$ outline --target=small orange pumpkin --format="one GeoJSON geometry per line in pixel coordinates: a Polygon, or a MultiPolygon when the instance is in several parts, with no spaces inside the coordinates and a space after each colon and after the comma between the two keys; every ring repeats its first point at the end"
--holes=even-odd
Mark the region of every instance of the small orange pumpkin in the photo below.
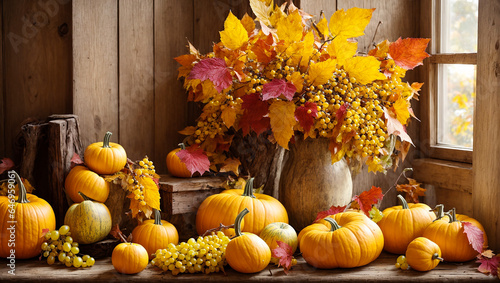
{"type": "Polygon", "coordinates": [[[258,236],[252,233],[247,232],[242,234],[240,225],[243,218],[250,211],[246,208],[237,215],[234,225],[236,236],[227,244],[226,251],[226,262],[235,270],[242,273],[253,273],[261,271],[268,265],[271,259],[271,251],[267,243],[258,236]]]}
{"type": "Polygon", "coordinates": [[[177,148],[168,153],[166,160],[167,168],[169,172],[172,176],[184,178],[187,178],[192,177],[192,173],[188,170],[186,164],[182,162],[180,158],[177,156],[177,152],[178,152],[185,149],[185,145],[183,143],[179,143],[179,148],[177,148]]]}
{"type": "Polygon", "coordinates": [[[112,253],[112,263],[114,267],[119,273],[128,274],[134,274],[138,273],[142,271],[147,267],[149,260],[148,253],[144,247],[139,244],[133,243],[119,243],[114,249],[112,253]]]}
{"type": "Polygon", "coordinates": [[[161,220],[161,216],[159,210],[153,209],[154,216],[154,220],[150,219],[145,221],[140,225],[134,228],[132,232],[132,242],[140,244],[147,250],[150,259],[152,258],[154,253],[159,249],[167,248],[168,244],[171,243],[177,245],[179,238],[177,230],[174,225],[164,220],[161,220]]]}
{"type": "Polygon", "coordinates": [[[416,238],[422,236],[424,229],[437,217],[426,204],[420,203],[407,203],[405,199],[399,194],[398,198],[403,205],[390,207],[383,210],[383,218],[377,223],[383,232],[385,241],[384,250],[391,253],[400,254],[404,254],[409,243],[416,238]]]}
{"type": "Polygon", "coordinates": [[[406,256],[407,262],[412,268],[418,271],[428,271],[434,269],[438,265],[440,261],[444,261],[441,257],[441,251],[438,245],[432,241],[424,237],[419,237],[410,242],[407,248],[405,256],[406,256]]]}
{"type": "Polygon", "coordinates": [[[12,249],[15,249],[15,259],[28,259],[40,254],[41,250],[41,245],[44,240],[41,234],[45,228],[51,231],[55,229],[56,223],[55,215],[51,206],[44,200],[32,194],[26,193],[26,189],[19,176],[15,171],[8,171],[9,179],[15,179],[19,187],[19,195],[17,201],[6,196],[0,196],[0,257],[5,258],[10,257],[12,249]],[[11,246],[14,242],[15,247],[11,246]]]}
{"type": "Polygon", "coordinates": [[[74,166],[69,173],[66,178],[65,183],[65,188],[66,192],[73,202],[79,203],[85,200],[77,192],[81,192],[91,199],[104,203],[108,197],[110,188],[110,184],[102,177],[90,170],[84,166],[74,166]]]}
{"type": "Polygon", "coordinates": [[[125,165],[127,161],[127,157],[126,153],[124,149],[121,145],[116,143],[110,142],[110,138],[112,133],[108,131],[105,135],[103,142],[97,142],[89,145],[85,150],[84,155],[84,159],[86,164],[90,169],[99,174],[113,174],[121,170],[125,165]]]}

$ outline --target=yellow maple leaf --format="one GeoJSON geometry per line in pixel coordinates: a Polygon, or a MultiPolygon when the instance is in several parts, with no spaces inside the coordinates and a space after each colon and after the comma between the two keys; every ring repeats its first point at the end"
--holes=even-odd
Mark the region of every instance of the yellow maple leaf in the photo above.
{"type": "Polygon", "coordinates": [[[221,117],[225,125],[229,128],[234,125],[236,119],[237,111],[234,107],[226,107],[222,112],[221,117]]]}
{"type": "Polygon", "coordinates": [[[302,90],[304,82],[304,80],[301,73],[297,71],[293,73],[292,73],[291,77],[291,81],[297,89],[296,92],[300,93],[302,90]]]}
{"type": "Polygon", "coordinates": [[[317,28],[320,33],[321,33],[322,39],[326,40],[329,36],[330,31],[329,33],[328,23],[327,19],[323,15],[321,19],[316,25],[317,28]]]}
{"type": "Polygon", "coordinates": [[[160,210],[160,197],[158,185],[155,183],[153,179],[149,177],[142,176],[138,178],[138,180],[139,184],[143,185],[144,189],[143,193],[144,195],[144,200],[150,207],[155,209],[160,210]]]}
{"type": "Polygon", "coordinates": [[[375,9],[364,9],[355,7],[345,11],[342,9],[337,11],[331,16],[329,25],[330,31],[333,36],[339,36],[347,38],[351,38],[360,36],[364,35],[364,30],[370,21],[372,16],[372,14],[375,9]]]}
{"type": "Polygon", "coordinates": [[[256,16],[256,20],[257,20],[263,23],[268,26],[270,26],[271,25],[270,18],[271,13],[273,9],[273,1],[268,1],[269,3],[264,2],[259,0],[250,0],[250,4],[252,11],[256,16]]]}
{"type": "Polygon", "coordinates": [[[390,43],[388,40],[385,40],[377,44],[376,48],[369,51],[368,55],[373,56],[379,58],[386,58],[389,51],[390,43]]]}
{"type": "Polygon", "coordinates": [[[275,101],[269,108],[269,115],[271,127],[275,138],[278,144],[284,148],[288,150],[288,144],[290,140],[294,133],[293,128],[297,122],[294,115],[295,111],[295,105],[293,101],[275,101]]]}
{"type": "Polygon", "coordinates": [[[276,27],[279,23],[280,20],[287,17],[287,15],[281,10],[279,6],[275,6],[274,10],[273,10],[269,19],[270,19],[271,26],[276,27]]]}
{"type": "Polygon", "coordinates": [[[224,23],[224,30],[220,32],[220,36],[222,44],[229,49],[234,50],[239,48],[248,41],[248,33],[247,31],[239,19],[230,12],[224,23]]]}
{"type": "Polygon", "coordinates": [[[400,97],[392,106],[393,110],[396,115],[396,117],[401,124],[404,125],[406,124],[407,120],[410,116],[409,107],[410,107],[410,103],[406,100],[400,97]]]}
{"type": "Polygon", "coordinates": [[[327,47],[327,53],[333,58],[337,58],[337,63],[340,66],[344,65],[345,60],[354,57],[357,51],[357,42],[349,42],[346,38],[340,37],[336,37],[327,47]]]}
{"type": "Polygon", "coordinates": [[[336,69],[336,60],[332,59],[331,59],[324,60],[326,61],[311,64],[309,70],[309,80],[312,84],[316,86],[324,84],[332,77],[334,72],[336,69]]]}
{"type": "Polygon", "coordinates": [[[236,174],[237,175],[239,175],[239,167],[241,164],[241,162],[237,159],[233,158],[229,158],[224,161],[224,164],[219,171],[220,172],[232,172],[236,174]]]}
{"type": "Polygon", "coordinates": [[[359,57],[355,57],[347,59],[344,64],[344,68],[349,75],[350,76],[355,78],[359,83],[364,84],[368,84],[376,80],[385,80],[386,76],[379,71],[380,66],[380,62],[375,58],[371,56],[365,57],[357,56],[359,57]]]}
{"type": "Polygon", "coordinates": [[[298,65],[299,63],[303,66],[307,67],[309,60],[312,55],[314,51],[314,36],[313,32],[308,32],[304,37],[303,41],[296,42],[289,45],[289,46],[286,50],[286,55],[290,58],[291,62],[288,64],[294,65],[298,65]]]}
{"type": "Polygon", "coordinates": [[[302,18],[298,9],[284,18],[280,18],[277,27],[277,33],[279,40],[283,40],[287,43],[296,42],[301,40],[303,36],[303,31],[302,18]]]}

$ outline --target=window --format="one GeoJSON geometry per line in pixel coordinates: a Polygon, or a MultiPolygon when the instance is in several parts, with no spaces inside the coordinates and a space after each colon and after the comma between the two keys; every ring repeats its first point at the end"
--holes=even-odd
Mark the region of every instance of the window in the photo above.
{"type": "Polygon", "coordinates": [[[432,0],[432,23],[429,28],[431,39],[431,53],[430,64],[426,70],[429,86],[430,102],[426,105],[429,116],[427,131],[422,137],[429,142],[426,146],[427,157],[471,163],[472,159],[474,103],[476,91],[476,75],[478,24],[478,0],[432,0]]]}

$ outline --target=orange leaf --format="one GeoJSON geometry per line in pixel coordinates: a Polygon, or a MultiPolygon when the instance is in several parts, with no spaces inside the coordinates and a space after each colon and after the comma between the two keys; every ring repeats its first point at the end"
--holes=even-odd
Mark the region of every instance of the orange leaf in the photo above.
{"type": "Polygon", "coordinates": [[[357,195],[353,197],[353,201],[355,201],[359,204],[360,210],[364,212],[366,214],[365,215],[369,216],[369,212],[374,204],[375,204],[380,200],[382,200],[383,196],[384,196],[380,187],[371,186],[373,187],[368,191],[363,191],[359,196],[357,195]]]}
{"type": "Polygon", "coordinates": [[[293,128],[297,122],[294,115],[295,111],[295,105],[293,101],[288,102],[282,101],[277,101],[269,106],[269,115],[271,127],[275,138],[278,144],[284,148],[288,150],[288,144],[294,132],[293,128]]]}
{"type": "Polygon", "coordinates": [[[422,61],[431,55],[425,52],[430,39],[420,38],[409,38],[403,39],[399,38],[397,41],[392,43],[389,48],[389,54],[396,64],[402,68],[408,70],[423,64],[422,61]]]}
{"type": "Polygon", "coordinates": [[[398,184],[396,187],[397,191],[404,192],[406,192],[406,199],[408,202],[419,203],[419,201],[418,197],[420,196],[424,196],[425,194],[426,189],[420,187],[421,184],[416,182],[417,181],[411,178],[407,178],[409,182],[409,184],[398,184]]]}
{"type": "Polygon", "coordinates": [[[219,171],[220,172],[232,172],[236,174],[237,175],[239,175],[239,167],[241,164],[241,162],[237,159],[233,158],[229,158],[225,160],[224,164],[219,171]]]}
{"type": "Polygon", "coordinates": [[[241,20],[241,23],[245,29],[247,31],[248,35],[252,34],[252,33],[255,29],[255,23],[253,19],[246,13],[245,14],[241,20]]]}

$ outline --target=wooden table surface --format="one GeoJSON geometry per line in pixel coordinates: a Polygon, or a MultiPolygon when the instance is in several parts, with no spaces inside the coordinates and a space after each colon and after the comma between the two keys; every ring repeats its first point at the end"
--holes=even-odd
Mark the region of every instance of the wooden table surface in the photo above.
{"type": "Polygon", "coordinates": [[[329,282],[406,282],[410,281],[417,282],[461,282],[498,281],[497,277],[485,275],[477,271],[478,264],[473,261],[459,264],[447,263],[441,263],[434,270],[427,272],[421,272],[410,270],[404,271],[395,268],[396,255],[382,253],[377,260],[366,266],[352,269],[336,269],[326,270],[316,269],[308,265],[302,258],[298,257],[298,264],[292,268],[288,275],[285,275],[281,268],[271,265],[262,272],[254,274],[241,274],[227,267],[225,276],[223,273],[201,274],[181,274],[175,277],[169,273],[163,273],[159,269],[149,266],[141,273],[134,275],[123,275],[115,271],[109,258],[99,259],[92,268],[68,268],[59,264],[50,266],[44,261],[32,260],[17,260],[16,265],[16,275],[8,274],[7,260],[0,259],[0,281],[15,281],[46,282],[50,280],[54,282],[70,281],[75,282],[107,282],[124,281],[143,282],[163,280],[183,282],[283,282],[329,282]]]}

